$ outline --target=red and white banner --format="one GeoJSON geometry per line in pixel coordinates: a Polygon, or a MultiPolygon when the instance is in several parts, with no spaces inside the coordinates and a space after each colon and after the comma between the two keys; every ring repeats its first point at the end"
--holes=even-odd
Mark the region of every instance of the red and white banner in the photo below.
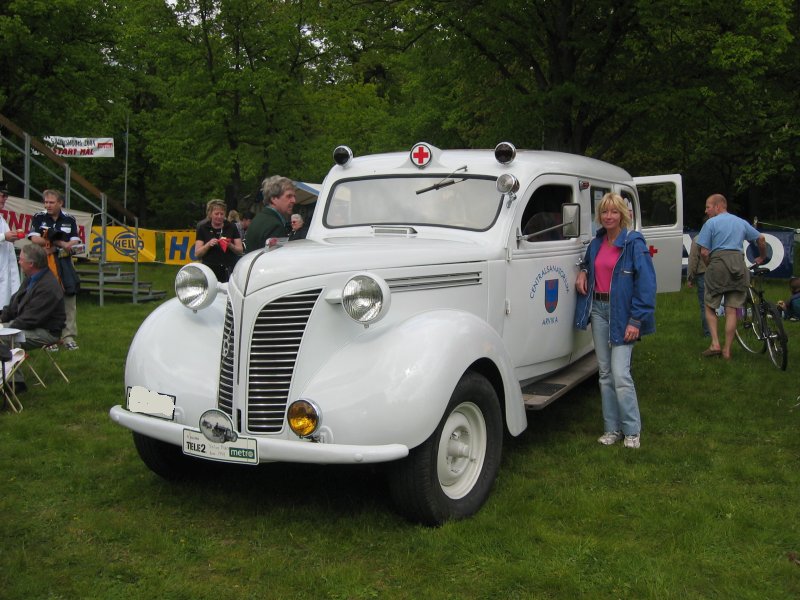
{"type": "MultiPolygon", "coordinates": [[[[44,209],[42,202],[36,202],[11,196],[7,200],[4,209],[0,210],[0,214],[4,217],[10,229],[14,231],[21,229],[26,237],[14,244],[20,247],[27,242],[27,234],[30,230],[32,215],[44,209]]],[[[89,235],[91,231],[93,215],[87,212],[65,209],[63,210],[75,218],[79,229],[78,234],[83,244],[88,248],[89,235]]],[[[85,250],[82,255],[87,255],[85,250]]]]}
{"type": "Polygon", "coordinates": [[[44,136],[43,140],[56,155],[64,157],[93,158],[114,158],[114,141],[113,137],[96,138],[85,138],[50,136],[44,136]]]}

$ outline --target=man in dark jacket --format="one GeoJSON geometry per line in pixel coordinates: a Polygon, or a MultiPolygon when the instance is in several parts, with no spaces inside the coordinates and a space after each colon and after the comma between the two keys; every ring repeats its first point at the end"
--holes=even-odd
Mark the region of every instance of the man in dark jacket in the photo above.
{"type": "MultiPolygon", "coordinates": [[[[38,245],[28,244],[22,248],[18,261],[21,269],[25,277],[18,291],[12,296],[8,305],[3,308],[0,314],[0,327],[19,329],[26,339],[20,345],[28,349],[40,348],[57,343],[66,321],[63,289],[60,284],[48,267],[46,250],[38,245]]],[[[20,369],[14,374],[18,386],[24,388],[20,369]]]]}
{"type": "Polygon", "coordinates": [[[292,181],[286,177],[274,176],[264,180],[262,190],[266,205],[253,219],[245,235],[245,243],[246,251],[250,252],[263,249],[270,238],[286,238],[289,234],[289,220],[296,201],[296,189],[292,181]]]}

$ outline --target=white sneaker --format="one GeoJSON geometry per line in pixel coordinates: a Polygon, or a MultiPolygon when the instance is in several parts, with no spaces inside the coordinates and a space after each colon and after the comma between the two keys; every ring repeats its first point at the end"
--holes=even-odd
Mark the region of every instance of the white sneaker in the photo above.
{"type": "Polygon", "coordinates": [[[619,441],[624,437],[621,431],[614,431],[612,432],[606,432],[597,440],[600,444],[607,445],[612,445],[619,441]]]}
{"type": "Polygon", "coordinates": [[[640,437],[637,433],[636,435],[627,435],[625,436],[623,444],[625,448],[631,448],[636,449],[640,448],[640,437]]]}

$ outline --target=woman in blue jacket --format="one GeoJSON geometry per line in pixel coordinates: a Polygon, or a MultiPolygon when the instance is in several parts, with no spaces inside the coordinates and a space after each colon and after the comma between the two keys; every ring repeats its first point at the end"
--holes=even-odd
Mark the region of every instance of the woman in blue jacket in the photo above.
{"type": "Polygon", "coordinates": [[[576,328],[585,329],[591,321],[594,345],[599,367],[599,376],[605,432],[597,441],[608,446],[624,438],[624,446],[628,448],[640,448],[641,421],[636,392],[631,373],[631,360],[633,345],[641,336],[655,332],[655,311],[656,277],[648,247],[642,235],[629,229],[631,225],[630,211],[625,200],[619,194],[609,193],[603,196],[597,208],[597,222],[601,226],[588,248],[575,286],[578,292],[575,322],[576,328]]]}

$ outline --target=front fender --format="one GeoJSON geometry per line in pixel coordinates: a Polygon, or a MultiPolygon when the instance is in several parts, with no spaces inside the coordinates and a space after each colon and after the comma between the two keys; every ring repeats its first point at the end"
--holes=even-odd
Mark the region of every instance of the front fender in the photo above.
{"type": "Polygon", "coordinates": [[[213,304],[205,309],[195,312],[186,308],[176,299],[171,299],[160,306],[147,317],[135,335],[128,352],[125,370],[125,387],[138,385],[159,393],[173,395],[177,398],[176,422],[195,425],[203,411],[215,405],[218,386],[221,348],[226,300],[226,294],[218,294],[213,304]]]}
{"type": "Polygon", "coordinates": [[[334,443],[360,444],[399,443],[412,448],[426,440],[438,425],[458,381],[471,364],[480,359],[488,359],[496,365],[503,379],[508,427],[513,436],[521,433],[527,425],[519,387],[514,379],[512,363],[499,336],[486,322],[471,314],[454,310],[438,310],[420,314],[392,327],[372,327],[332,356],[298,394],[317,403],[323,415],[322,424],[324,434],[334,443]]]}

